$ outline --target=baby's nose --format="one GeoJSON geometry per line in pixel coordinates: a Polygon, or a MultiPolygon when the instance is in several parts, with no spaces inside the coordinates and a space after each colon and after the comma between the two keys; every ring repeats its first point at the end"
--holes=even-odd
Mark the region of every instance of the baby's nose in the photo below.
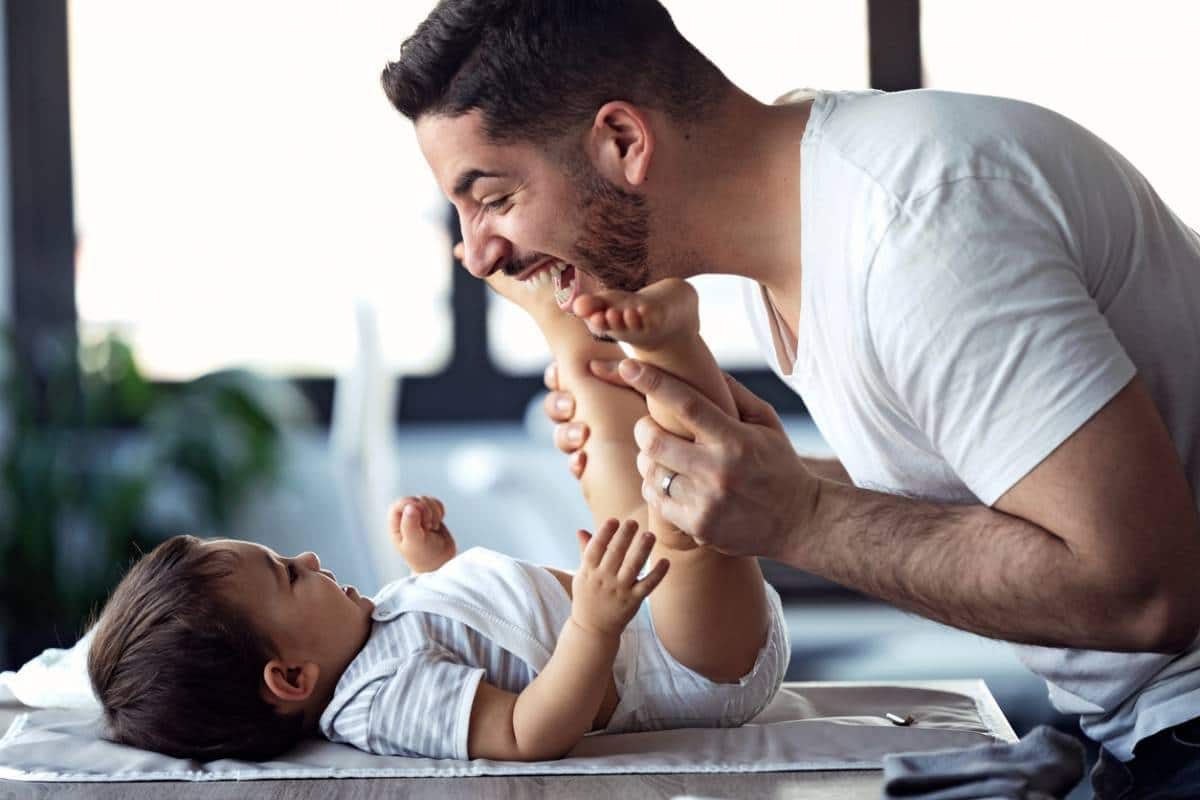
{"type": "Polygon", "coordinates": [[[311,569],[319,571],[321,568],[319,557],[313,551],[309,551],[302,554],[298,559],[304,561],[309,565],[311,569]]]}

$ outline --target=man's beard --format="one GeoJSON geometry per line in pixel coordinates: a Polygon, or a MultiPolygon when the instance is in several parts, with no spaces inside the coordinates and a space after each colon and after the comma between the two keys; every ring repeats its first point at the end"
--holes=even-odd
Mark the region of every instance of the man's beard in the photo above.
{"type": "Polygon", "coordinates": [[[577,269],[581,263],[604,287],[636,292],[649,282],[648,248],[649,232],[649,211],[642,196],[624,190],[603,178],[588,164],[575,176],[581,183],[582,233],[574,245],[577,269]]]}

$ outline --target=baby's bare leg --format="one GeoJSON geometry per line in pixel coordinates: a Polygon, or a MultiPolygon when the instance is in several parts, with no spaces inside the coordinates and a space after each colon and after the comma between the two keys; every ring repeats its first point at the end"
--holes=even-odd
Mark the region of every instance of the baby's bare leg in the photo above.
{"type": "MultiPolygon", "coordinates": [[[[659,538],[651,561],[667,556],[672,568],[649,599],[658,635],[674,659],[714,681],[734,681],[749,671],[765,640],[768,614],[761,574],[755,559],[729,557],[694,543],[663,520],[649,526],[659,538]]],[[[632,436],[633,424],[648,411],[643,397],[595,378],[587,367],[590,359],[617,360],[624,354],[616,344],[596,340],[580,320],[559,311],[547,286],[531,291],[510,278],[498,275],[488,279],[493,288],[532,314],[555,356],[561,388],[574,394],[577,417],[590,425],[582,490],[598,526],[608,518],[635,519],[644,529],[649,521],[636,466],[637,448],[632,436]]],[[[586,302],[611,302],[619,309],[623,297],[640,297],[647,314],[635,321],[647,329],[644,336],[614,332],[617,338],[638,338],[635,353],[687,379],[733,414],[734,406],[718,367],[698,334],[695,298],[690,286],[658,285],[634,296],[611,293],[586,298],[586,302]]]]}
{"type": "MultiPolygon", "coordinates": [[[[769,612],[761,571],[755,558],[727,556],[707,547],[671,548],[680,538],[692,542],[653,510],[649,513],[651,529],[659,535],[659,552],[671,560],[671,570],[650,600],[656,630],[666,649],[681,663],[715,681],[735,681],[749,671],[766,640],[769,612]]],[[[574,309],[593,331],[630,343],[637,358],[672,373],[694,386],[729,414],[736,415],[736,407],[720,369],[699,334],[698,302],[695,291],[687,282],[669,278],[635,293],[608,291],[576,299],[574,309]]],[[[674,434],[691,438],[670,409],[653,406],[649,407],[656,421],[674,434]]]]}
{"type": "MultiPolygon", "coordinates": [[[[650,515],[650,528],[660,535],[660,552],[672,561],[671,571],[650,600],[657,633],[672,656],[690,668],[716,681],[733,681],[748,672],[766,639],[769,610],[758,563],[755,558],[726,556],[710,548],[679,549],[670,547],[682,536],[653,510],[650,515]]],[[[694,386],[729,414],[736,414],[736,407],[716,361],[699,335],[698,303],[694,289],[684,281],[666,280],[635,293],[603,292],[576,300],[575,311],[594,331],[630,343],[637,358],[671,372],[694,386]]],[[[675,434],[691,438],[670,409],[652,406],[650,410],[660,425],[675,434]]]]}
{"type": "Polygon", "coordinates": [[[538,325],[556,360],[560,388],[571,393],[575,401],[575,417],[586,422],[591,429],[584,449],[587,465],[581,480],[581,488],[594,518],[596,528],[610,518],[637,520],[644,530],[647,525],[646,507],[641,494],[641,481],[636,469],[637,447],[632,436],[632,428],[637,419],[646,414],[646,403],[640,394],[605,382],[590,374],[590,360],[619,360],[625,355],[617,344],[596,339],[579,319],[561,312],[554,301],[552,289],[547,283],[532,290],[504,275],[494,275],[487,282],[498,292],[527,311],[538,325]]]}

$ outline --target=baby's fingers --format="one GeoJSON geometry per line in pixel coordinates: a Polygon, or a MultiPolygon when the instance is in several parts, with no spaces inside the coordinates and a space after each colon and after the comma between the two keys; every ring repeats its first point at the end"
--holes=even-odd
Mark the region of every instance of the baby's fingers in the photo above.
{"type": "Polygon", "coordinates": [[[435,530],[441,527],[445,513],[444,505],[436,498],[429,496],[421,496],[422,510],[422,517],[429,529],[435,530]]]}
{"type": "Polygon", "coordinates": [[[400,517],[399,526],[400,535],[403,540],[410,541],[418,539],[426,534],[426,530],[419,505],[415,503],[409,503],[404,506],[400,517]]]}
{"type": "Polygon", "coordinates": [[[626,558],[627,552],[638,529],[638,523],[633,520],[626,520],[612,538],[607,547],[607,551],[600,566],[601,570],[607,574],[618,575],[621,568],[626,558]]]}
{"type": "Polygon", "coordinates": [[[618,523],[616,519],[609,519],[599,528],[595,534],[590,536],[581,558],[583,564],[594,569],[599,567],[604,556],[609,543],[617,529],[618,523]]]}
{"type": "Polygon", "coordinates": [[[667,573],[669,566],[669,561],[666,559],[659,559],[649,573],[648,573],[632,587],[632,593],[639,602],[644,600],[661,582],[667,573]]]}
{"type": "Polygon", "coordinates": [[[628,550],[618,573],[618,578],[623,584],[630,585],[634,583],[650,555],[656,538],[653,533],[646,531],[635,537],[632,545],[628,550]]]}

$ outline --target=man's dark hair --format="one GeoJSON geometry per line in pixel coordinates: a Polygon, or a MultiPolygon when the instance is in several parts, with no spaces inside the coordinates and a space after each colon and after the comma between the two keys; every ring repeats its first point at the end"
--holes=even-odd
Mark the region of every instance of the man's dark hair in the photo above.
{"type": "Polygon", "coordinates": [[[303,713],[282,716],[261,694],[263,666],[274,656],[274,647],[222,593],[222,584],[232,573],[237,558],[232,551],[205,546],[194,536],[176,536],[157,546],[131,568],[111,596],[99,621],[88,657],[89,677],[104,710],[108,739],[173,756],[207,761],[219,758],[270,759],[290,749],[303,735],[303,713]]]}
{"type": "Polygon", "coordinates": [[[479,108],[487,135],[495,142],[551,142],[584,123],[606,102],[621,100],[663,111],[679,122],[695,121],[709,112],[730,85],[717,68],[679,33],[666,9],[656,0],[442,0],[401,47],[399,59],[386,65],[380,80],[391,103],[412,121],[427,113],[454,116],[479,108]]]}

